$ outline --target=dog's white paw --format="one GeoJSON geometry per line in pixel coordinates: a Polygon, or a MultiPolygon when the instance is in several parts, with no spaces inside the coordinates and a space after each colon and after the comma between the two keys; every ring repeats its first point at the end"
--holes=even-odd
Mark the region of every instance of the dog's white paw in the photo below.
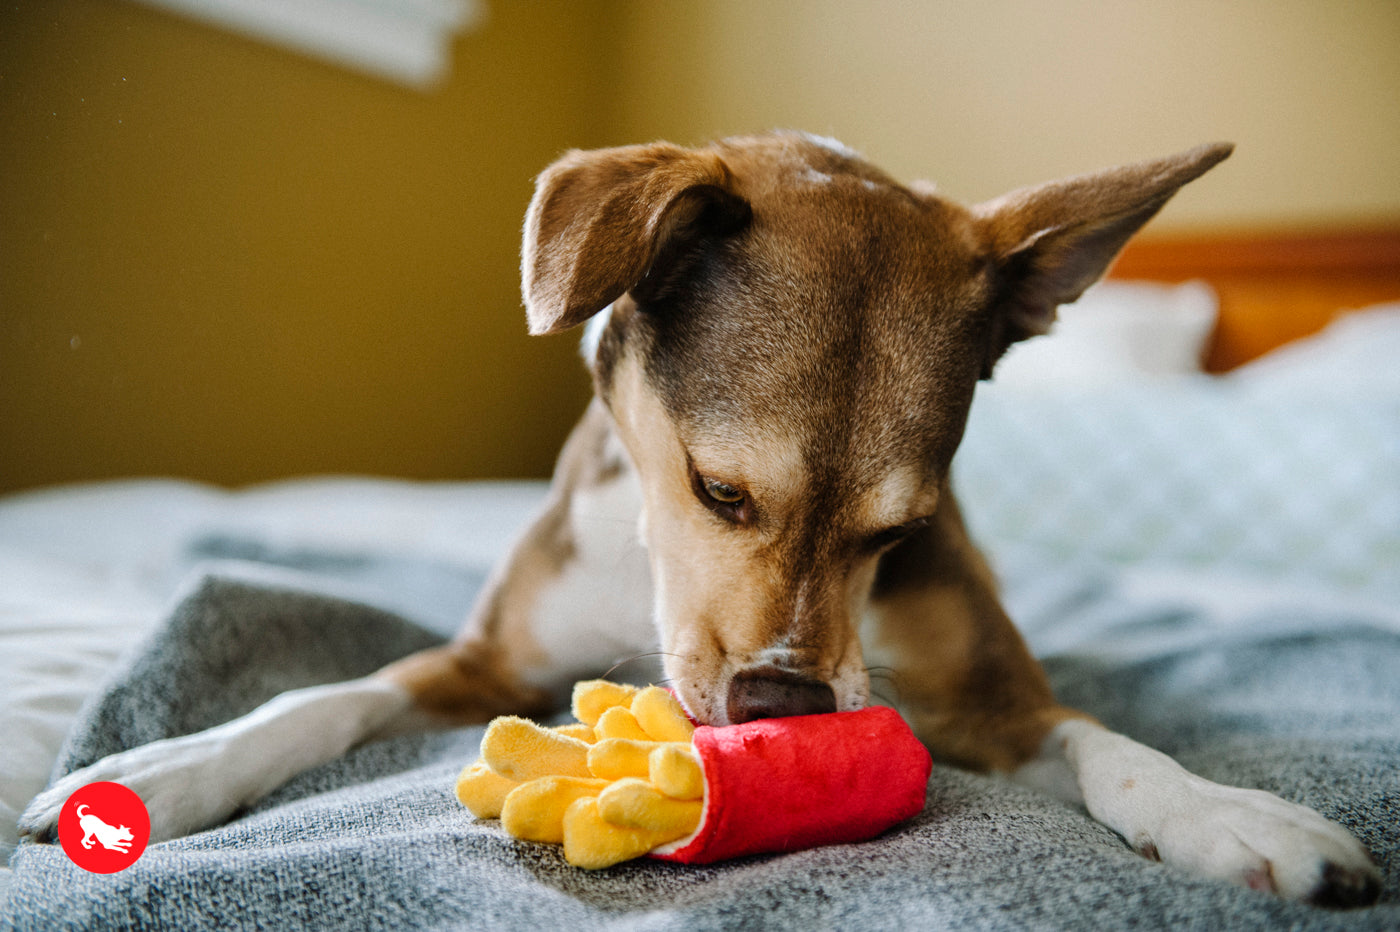
{"type": "Polygon", "coordinates": [[[33,799],[19,820],[20,834],[44,843],[55,840],[60,811],[70,795],[91,782],[108,781],[124,784],[141,798],[151,816],[151,843],[178,837],[225,820],[238,808],[242,801],[233,797],[221,769],[228,752],[228,742],[218,734],[205,733],[160,741],[112,755],[64,777],[33,799]]]}
{"type": "Polygon", "coordinates": [[[1129,840],[1141,854],[1202,874],[1256,889],[1274,892],[1285,898],[1336,907],[1360,906],[1374,902],[1380,893],[1381,875],[1366,849],[1351,833],[1312,810],[1261,791],[1222,786],[1187,774],[1188,783],[1176,805],[1164,808],[1155,828],[1142,828],[1129,840]]]}
{"type": "Polygon", "coordinates": [[[1381,876],[1365,847],[1348,830],[1307,808],[1262,791],[1224,786],[1191,774],[1167,756],[1087,721],[1068,721],[1058,726],[1047,740],[1041,761],[1068,763],[1089,814],[1119,833],[1142,854],[1199,874],[1274,893],[1289,899],[1336,907],[1366,905],[1378,899],[1381,876]]]}

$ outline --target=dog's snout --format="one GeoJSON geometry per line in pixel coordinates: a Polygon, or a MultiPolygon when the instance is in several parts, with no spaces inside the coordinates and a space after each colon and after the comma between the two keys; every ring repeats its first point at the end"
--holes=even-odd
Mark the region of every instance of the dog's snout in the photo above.
{"type": "Polygon", "coordinates": [[[731,724],[739,724],[759,719],[834,712],[836,708],[835,693],[827,683],[775,668],[760,668],[736,674],[730,684],[727,705],[727,714],[731,724]]]}

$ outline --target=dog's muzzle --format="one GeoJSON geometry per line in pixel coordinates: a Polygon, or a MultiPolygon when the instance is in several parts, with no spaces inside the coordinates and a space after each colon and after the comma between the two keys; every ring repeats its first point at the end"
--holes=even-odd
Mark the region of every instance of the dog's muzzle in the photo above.
{"type": "Polygon", "coordinates": [[[728,693],[727,713],[730,724],[740,724],[759,719],[835,712],[836,708],[835,693],[827,683],[774,667],[760,667],[736,673],[731,681],[728,693]]]}

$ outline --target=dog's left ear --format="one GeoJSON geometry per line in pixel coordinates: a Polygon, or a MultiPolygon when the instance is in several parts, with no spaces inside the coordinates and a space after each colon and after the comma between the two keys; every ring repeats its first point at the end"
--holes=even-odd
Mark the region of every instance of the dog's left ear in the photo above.
{"type": "Polygon", "coordinates": [[[998,311],[1002,330],[990,351],[989,368],[1011,343],[1048,331],[1059,305],[1073,302],[1102,275],[1130,237],[1182,187],[1230,155],[1234,145],[1221,143],[1201,146],[1166,158],[1116,168],[1012,192],[972,209],[981,226],[982,239],[999,275],[998,311]]]}
{"type": "Polygon", "coordinates": [[[527,214],[522,251],[522,287],[531,334],[553,333],[579,324],[649,277],[662,275],[664,265],[699,235],[732,232],[750,221],[751,208],[734,190],[734,180],[728,165],[714,152],[660,143],[599,150],[569,152],[541,173],[527,214]]]}

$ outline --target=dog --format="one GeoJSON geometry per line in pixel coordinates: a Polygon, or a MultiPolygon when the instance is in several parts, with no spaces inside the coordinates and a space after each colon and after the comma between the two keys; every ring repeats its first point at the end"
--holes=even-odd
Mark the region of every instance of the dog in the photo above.
{"type": "Polygon", "coordinates": [[[1055,700],[1045,675],[1002,608],[989,566],[969,539],[948,479],[975,389],[1010,345],[1048,330],[1059,305],[1072,302],[1103,273],[1128,239],[1178,191],[1231,154],[1225,144],[1019,190],[968,208],[922,184],[902,185],[836,141],[784,131],[685,148],[664,143],[568,153],[540,174],[525,222],[521,277],[529,331],[548,335],[586,324],[583,344],[596,395],[562,450],[546,505],[493,575],[460,636],[359,680],[284,693],[238,721],[122,752],[64,778],[30,805],[21,829],[47,839],[64,798],[88,781],[117,780],[149,802],[155,841],[218,823],[296,774],[378,734],[433,723],[481,723],[501,714],[543,714],[574,680],[598,675],[619,657],[659,649],[666,679],[695,720],[712,725],[861,708],[871,701],[869,669],[890,669],[901,713],[938,760],[1007,776],[1082,806],[1142,854],[1211,877],[1317,904],[1354,907],[1379,897],[1379,872],[1361,843],[1313,811],[1262,792],[1216,785],[1055,700]]]}
{"type": "Polygon", "coordinates": [[[87,812],[88,807],[84,804],[76,806],[76,813],[79,817],[79,825],[84,833],[80,843],[84,849],[90,850],[94,843],[100,843],[105,849],[125,854],[129,852],[134,839],[133,832],[126,826],[112,826],[96,815],[87,812]]]}

